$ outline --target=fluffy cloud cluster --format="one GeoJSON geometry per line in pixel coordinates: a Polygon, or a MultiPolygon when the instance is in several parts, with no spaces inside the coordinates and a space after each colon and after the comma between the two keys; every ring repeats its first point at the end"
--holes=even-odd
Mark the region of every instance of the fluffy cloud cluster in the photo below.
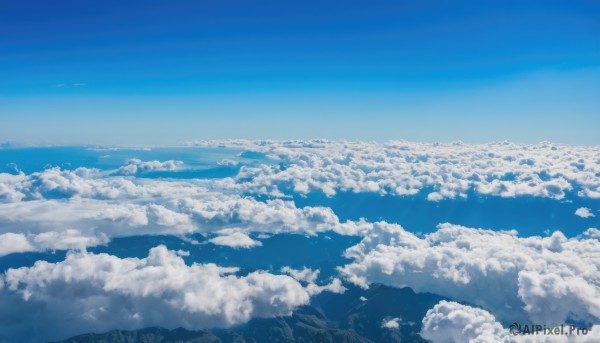
{"type": "Polygon", "coordinates": [[[25,235],[21,234],[12,233],[0,234],[0,256],[9,255],[7,254],[15,253],[26,252],[35,250],[25,235]]]}
{"type": "Polygon", "coordinates": [[[347,290],[342,284],[340,280],[336,278],[333,279],[330,284],[321,286],[317,284],[318,276],[320,272],[319,270],[315,270],[305,267],[299,270],[288,267],[282,267],[281,272],[288,274],[300,282],[306,285],[306,289],[311,295],[316,294],[322,293],[324,291],[335,293],[343,293],[347,290]]]}
{"type": "Polygon", "coordinates": [[[284,232],[313,233],[332,229],[345,234],[363,233],[371,224],[349,222],[341,223],[330,209],[322,207],[297,208],[293,201],[277,200],[259,201],[243,194],[267,194],[278,197],[287,192],[307,193],[317,190],[332,195],[339,191],[376,192],[383,194],[410,195],[426,191],[428,200],[437,201],[447,198],[466,197],[469,192],[507,197],[523,195],[563,198],[568,191],[576,191],[580,196],[598,198],[600,167],[594,149],[551,144],[519,145],[504,143],[485,145],[450,144],[446,145],[399,142],[380,143],[311,141],[220,141],[199,143],[200,145],[229,146],[260,152],[269,156],[274,163],[243,166],[236,177],[220,179],[149,179],[134,177],[143,171],[171,171],[183,168],[181,161],[143,161],[131,158],[123,167],[108,171],[86,168],[71,170],[52,168],[26,175],[0,173],[0,234],[16,233],[29,244],[15,245],[14,252],[55,248],[53,244],[32,244],[34,235],[54,231],[76,230],[81,240],[100,245],[108,237],[145,234],[167,234],[184,235],[196,232],[215,232],[225,229],[236,229],[238,233],[216,236],[212,243],[243,247],[255,246],[260,243],[246,235],[251,232],[279,233],[284,232]]]}
{"type": "Polygon", "coordinates": [[[566,343],[571,342],[590,343],[600,341],[600,326],[595,326],[585,335],[563,335],[559,336],[553,335],[513,335],[497,321],[494,316],[487,311],[477,308],[459,304],[455,302],[442,301],[428,311],[423,321],[421,336],[433,343],[522,343],[529,342],[544,343],[566,343]]]}
{"type": "Polygon", "coordinates": [[[57,263],[38,261],[34,266],[8,270],[0,279],[0,297],[4,306],[0,310],[0,318],[10,318],[0,330],[0,340],[7,339],[6,334],[19,332],[24,336],[11,338],[20,341],[33,341],[64,338],[73,334],[92,331],[103,331],[115,328],[137,328],[157,325],[170,328],[181,326],[190,329],[200,329],[210,327],[226,327],[245,322],[254,317],[269,317],[290,314],[295,307],[309,303],[310,296],[326,290],[343,291],[339,280],[334,280],[330,285],[318,286],[311,279],[305,287],[293,277],[259,271],[243,276],[235,276],[236,268],[224,268],[211,264],[198,264],[186,265],[181,255],[186,253],[170,251],[163,245],[150,250],[148,257],[140,259],[134,258],[123,259],[105,254],[69,253],[64,261],[57,263]],[[36,319],[28,318],[33,312],[36,319]]]}
{"type": "MultiPolygon", "coordinates": [[[[329,208],[319,207],[297,208],[293,201],[278,199],[262,201],[217,187],[209,180],[147,179],[115,175],[114,171],[103,172],[96,169],[79,168],[74,171],[51,168],[43,171],[25,175],[0,174],[0,235],[9,233],[0,247],[0,256],[10,253],[51,249],[62,249],[65,245],[61,236],[68,235],[73,242],[76,236],[83,246],[74,244],[68,246],[77,248],[105,243],[108,237],[154,234],[187,235],[193,233],[217,233],[218,237],[212,238],[211,243],[240,247],[251,247],[261,244],[246,235],[250,232],[281,233],[292,232],[312,234],[332,229],[345,234],[354,234],[365,229],[361,223],[340,223],[338,218],[329,208]],[[41,237],[46,237],[44,244],[34,243],[41,237]],[[224,230],[236,230],[229,234],[224,230]]],[[[134,165],[144,165],[142,161],[134,165]]]]}
{"type": "MultiPolygon", "coordinates": [[[[215,244],[241,247],[258,246],[260,242],[252,240],[247,234],[252,232],[275,233],[294,233],[313,234],[328,230],[333,230],[342,234],[357,234],[368,229],[373,224],[350,221],[341,224],[336,215],[329,208],[319,207],[297,208],[293,201],[286,201],[278,199],[262,202],[249,197],[209,193],[192,197],[184,197],[177,199],[170,199],[151,198],[150,201],[163,201],[162,205],[137,201],[111,201],[74,197],[66,199],[51,199],[24,201],[0,204],[0,234],[16,234],[30,242],[40,234],[45,235],[39,237],[56,237],[54,241],[47,239],[45,245],[31,245],[28,249],[22,248],[21,251],[46,250],[62,249],[62,236],[67,232],[70,237],[80,237],[81,242],[87,242],[87,246],[73,245],[74,249],[106,243],[107,238],[140,235],[170,235],[185,236],[192,233],[211,234],[218,235],[210,241],[215,244]]],[[[11,252],[0,247],[0,256],[11,252]]]]}
{"type": "Polygon", "coordinates": [[[140,172],[163,171],[174,171],[182,168],[184,164],[182,161],[178,161],[170,160],[164,162],[155,160],[153,161],[143,161],[139,159],[129,159],[126,163],[126,165],[119,168],[116,173],[128,175],[132,175],[136,174],[140,172]]]}
{"type": "Polygon", "coordinates": [[[145,179],[121,176],[112,176],[114,171],[102,171],[90,168],[78,168],[74,170],[66,170],[55,167],[27,175],[23,173],[16,175],[0,173],[0,202],[11,203],[22,201],[52,199],[62,199],[76,197],[105,200],[149,199],[156,198],[170,199],[174,196],[179,197],[206,194],[206,183],[199,180],[187,180],[183,181],[152,179],[145,179]]]}
{"type": "Polygon", "coordinates": [[[392,319],[387,318],[383,320],[382,323],[381,327],[383,328],[390,329],[398,329],[400,326],[400,318],[390,318],[392,319]]]}
{"type": "Polygon", "coordinates": [[[435,343],[470,342],[502,342],[509,338],[506,332],[490,313],[484,310],[463,305],[454,302],[442,301],[430,309],[423,320],[422,337],[435,343]]]}
{"type": "Polygon", "coordinates": [[[594,213],[588,208],[584,207],[583,207],[576,209],[575,215],[576,215],[582,218],[586,218],[595,217],[594,213]]]}
{"type": "Polygon", "coordinates": [[[433,202],[448,198],[466,197],[469,192],[501,197],[532,196],[563,199],[570,190],[582,197],[600,198],[600,158],[595,147],[580,147],[542,143],[534,145],[520,145],[509,143],[500,143],[477,145],[457,143],[451,144],[431,144],[396,141],[385,143],[314,140],[308,141],[208,141],[191,143],[197,146],[223,146],[241,148],[262,152],[280,163],[273,165],[261,165],[253,167],[243,167],[236,179],[236,185],[250,191],[277,195],[288,190],[303,194],[318,190],[332,196],[338,191],[369,192],[397,195],[414,195],[424,190],[428,192],[427,198],[433,202]]]}
{"type": "MultiPolygon", "coordinates": [[[[29,242],[27,249],[22,248],[20,252],[33,251],[75,249],[84,249],[90,246],[107,243],[111,237],[115,237],[151,234],[169,234],[182,236],[195,231],[195,227],[188,215],[172,211],[161,205],[152,204],[118,203],[76,197],[68,199],[35,200],[4,204],[0,204],[0,235],[9,235],[14,239],[16,234],[22,240],[29,242]]],[[[10,253],[10,250],[0,249],[0,256],[10,253]]]]}
{"type": "Polygon", "coordinates": [[[299,232],[314,233],[332,229],[340,225],[338,218],[331,209],[322,207],[311,207],[297,208],[293,201],[284,201],[280,199],[269,200],[262,202],[250,197],[228,196],[220,195],[196,199],[192,198],[184,198],[177,202],[177,207],[179,211],[190,214],[196,222],[205,227],[239,226],[254,232],[268,232],[272,233],[293,232],[299,232]]]}
{"type": "Polygon", "coordinates": [[[583,234],[584,237],[591,238],[595,238],[600,240],[600,230],[599,230],[595,228],[588,228],[583,234]]]}
{"type": "Polygon", "coordinates": [[[261,242],[253,239],[246,233],[242,230],[230,229],[225,229],[217,231],[217,236],[210,239],[208,241],[216,245],[227,246],[233,248],[249,248],[262,245],[261,242]]]}
{"type": "Polygon", "coordinates": [[[519,238],[515,231],[505,232],[468,228],[442,223],[436,231],[421,238],[396,226],[378,222],[360,243],[348,249],[345,254],[355,261],[339,269],[349,281],[366,288],[371,283],[380,283],[400,287],[408,286],[419,292],[430,292],[481,306],[504,321],[531,320],[549,325],[565,323],[568,319],[596,323],[600,322],[600,241],[589,237],[567,239],[559,231],[548,237],[519,238]]]}
{"type": "Polygon", "coordinates": [[[102,234],[94,236],[85,236],[79,231],[71,229],[61,231],[50,231],[34,235],[32,234],[26,235],[22,233],[10,233],[0,234],[0,257],[10,254],[36,251],[55,250],[83,250],[87,247],[108,243],[109,239],[106,235],[102,234]]]}

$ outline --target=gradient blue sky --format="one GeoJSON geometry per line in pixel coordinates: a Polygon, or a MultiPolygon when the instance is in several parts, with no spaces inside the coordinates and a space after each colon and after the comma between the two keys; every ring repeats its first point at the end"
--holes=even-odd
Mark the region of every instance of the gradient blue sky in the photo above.
{"type": "Polygon", "coordinates": [[[383,140],[392,139],[480,142],[503,140],[534,142],[545,140],[577,144],[600,144],[600,1],[377,1],[291,1],[180,1],[0,0],[0,140],[31,144],[175,144],[190,140],[213,138],[315,138],[383,140]]]}

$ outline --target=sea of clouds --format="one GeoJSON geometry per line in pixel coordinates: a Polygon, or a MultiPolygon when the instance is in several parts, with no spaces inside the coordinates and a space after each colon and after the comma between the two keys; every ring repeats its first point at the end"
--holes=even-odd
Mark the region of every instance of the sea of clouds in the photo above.
{"type": "Polygon", "coordinates": [[[237,147],[261,152],[282,163],[273,165],[263,165],[243,169],[236,178],[236,186],[257,193],[279,194],[289,189],[297,193],[306,193],[317,190],[333,196],[337,191],[368,192],[398,195],[414,195],[423,190],[432,190],[426,196],[431,202],[448,198],[467,197],[469,192],[503,197],[530,196],[563,199],[567,192],[573,192],[582,197],[600,199],[600,155],[598,147],[583,147],[546,143],[531,145],[522,145],[506,142],[474,145],[458,142],[450,144],[435,144],[394,141],[383,143],[316,140],[310,141],[255,141],[234,140],[230,141],[203,141],[189,143],[194,146],[213,147],[237,147]]]}
{"type": "MultiPolygon", "coordinates": [[[[600,199],[600,150],[596,147],[578,147],[545,143],[526,145],[503,143],[479,145],[455,144],[337,142],[317,140],[313,141],[203,141],[190,144],[197,147],[228,147],[265,155],[269,162],[241,167],[235,177],[209,179],[141,178],[142,172],[186,170],[185,161],[143,161],[131,158],[118,168],[109,170],[82,167],[71,170],[53,166],[33,173],[0,173],[0,256],[22,253],[70,250],[63,262],[39,261],[28,267],[10,268],[0,276],[1,321],[0,340],[32,332],[31,342],[48,338],[59,339],[75,333],[156,325],[194,329],[237,325],[255,317],[286,315],[321,291],[344,292],[340,279],[363,287],[376,283],[434,293],[462,303],[442,302],[431,309],[423,320],[422,336],[435,342],[462,342],[461,337],[471,337],[474,342],[512,341],[503,325],[515,321],[539,321],[553,326],[574,320],[589,326],[600,323],[600,233],[594,227],[570,239],[557,230],[547,236],[520,237],[518,231],[498,231],[441,223],[434,232],[423,235],[405,231],[398,223],[341,220],[330,208],[322,206],[297,206],[290,196],[315,192],[334,197],[338,192],[363,192],[402,197],[421,196],[432,202],[473,196],[509,198],[527,196],[567,201],[571,198],[600,199]],[[210,243],[240,249],[251,249],[262,244],[253,233],[270,234],[294,233],[312,236],[330,230],[340,234],[362,236],[360,243],[345,250],[350,263],[338,267],[339,277],[317,286],[315,270],[283,269],[280,273],[257,271],[242,276],[236,270],[211,264],[184,264],[185,251],[171,251],[163,246],[154,247],[145,258],[126,258],[86,252],[89,247],[106,244],[116,237],[147,235],[173,235],[187,239],[193,234],[207,235],[210,243]]],[[[573,214],[585,219],[593,219],[598,209],[585,207],[573,214]]],[[[239,162],[228,159],[218,165],[237,166],[239,162]]]]}
{"type": "Polygon", "coordinates": [[[376,223],[359,244],[347,249],[346,254],[354,262],[339,268],[347,280],[365,288],[372,283],[380,283],[400,287],[410,286],[417,292],[429,292],[477,305],[489,310],[505,322],[529,320],[550,325],[559,325],[572,318],[591,324],[600,322],[600,241],[587,235],[570,239],[565,238],[559,231],[548,237],[536,237],[520,238],[517,233],[468,228],[449,224],[441,224],[435,232],[418,237],[399,226],[385,223],[376,223]]]}

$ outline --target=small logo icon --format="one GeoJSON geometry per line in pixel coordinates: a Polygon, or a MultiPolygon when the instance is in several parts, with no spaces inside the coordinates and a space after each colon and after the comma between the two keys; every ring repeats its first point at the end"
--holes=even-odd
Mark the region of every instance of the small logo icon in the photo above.
{"type": "Polygon", "coordinates": [[[521,325],[515,322],[509,326],[509,331],[513,336],[517,336],[522,333],[522,330],[521,325]]]}

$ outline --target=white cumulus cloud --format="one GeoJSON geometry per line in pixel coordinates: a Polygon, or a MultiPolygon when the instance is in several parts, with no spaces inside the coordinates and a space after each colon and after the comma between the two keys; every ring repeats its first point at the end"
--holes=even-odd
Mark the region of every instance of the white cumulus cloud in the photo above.
{"type": "Polygon", "coordinates": [[[435,343],[487,342],[502,342],[508,339],[508,335],[500,324],[496,322],[495,317],[487,311],[459,304],[455,302],[442,301],[430,309],[423,320],[423,325],[421,333],[422,337],[435,343]]]}
{"type": "Polygon", "coordinates": [[[124,166],[120,167],[116,172],[117,173],[127,175],[132,175],[136,174],[140,172],[163,171],[174,171],[182,168],[184,164],[182,161],[178,161],[170,160],[164,162],[155,160],[153,161],[143,161],[139,159],[129,159],[124,166]]]}
{"type": "MultiPolygon", "coordinates": [[[[0,174],[0,234],[11,233],[28,236],[49,233],[64,235],[67,230],[71,230],[68,235],[86,237],[87,246],[105,243],[105,238],[139,235],[174,235],[183,236],[193,233],[212,233],[222,230],[239,228],[245,232],[281,233],[288,232],[313,234],[333,229],[342,234],[356,234],[366,229],[362,222],[340,223],[338,218],[329,208],[308,206],[299,209],[293,201],[278,199],[260,201],[248,196],[242,196],[228,188],[223,188],[207,180],[147,179],[116,175],[113,171],[101,171],[96,169],[80,168],[71,171],[58,168],[50,168],[30,174],[0,174]]],[[[242,232],[227,236],[223,235],[213,238],[213,243],[225,245],[254,246],[259,242],[242,237],[242,232]]],[[[151,170],[176,168],[177,164],[164,162],[147,164],[134,159],[129,165],[142,166],[151,170]]],[[[59,249],[57,244],[47,245],[47,249],[59,249]]],[[[46,245],[36,244],[34,249],[41,249],[46,245]]]]}
{"type": "Polygon", "coordinates": [[[584,207],[583,207],[576,209],[575,215],[576,215],[582,218],[586,218],[595,217],[594,213],[588,208],[584,207]]]}
{"type": "Polygon", "coordinates": [[[568,319],[579,320],[594,324],[600,321],[600,243],[597,239],[577,238],[567,239],[559,231],[548,237],[537,237],[521,238],[513,231],[508,232],[474,229],[442,223],[437,230],[420,238],[396,225],[377,223],[359,244],[348,249],[345,254],[355,261],[340,268],[340,272],[350,281],[365,288],[373,282],[399,287],[409,286],[419,292],[429,292],[481,306],[503,320],[530,319],[547,325],[564,323],[568,319]]]}
{"type": "Polygon", "coordinates": [[[486,144],[432,144],[401,141],[392,141],[385,143],[317,140],[305,141],[230,141],[205,141],[190,143],[197,146],[241,148],[262,153],[281,163],[273,165],[244,166],[231,186],[261,194],[281,195],[286,192],[308,193],[318,191],[332,196],[340,191],[363,192],[397,195],[415,195],[424,190],[434,189],[428,196],[429,200],[436,201],[446,198],[466,197],[471,191],[481,195],[505,197],[530,196],[564,199],[569,191],[583,198],[600,198],[600,161],[597,147],[583,147],[546,143],[522,145],[505,142],[486,144]]]}
{"type": "Polygon", "coordinates": [[[600,326],[595,324],[587,334],[571,335],[515,335],[511,334],[509,330],[501,325],[491,313],[482,309],[448,301],[442,301],[428,311],[422,322],[421,336],[433,343],[537,343],[591,343],[600,341],[600,326]]]}
{"type": "Polygon", "coordinates": [[[288,274],[295,279],[300,282],[306,285],[307,291],[312,295],[318,294],[324,291],[328,291],[334,293],[343,293],[347,290],[342,284],[341,280],[337,278],[333,278],[329,284],[321,286],[317,284],[317,281],[320,270],[315,270],[305,267],[302,269],[295,269],[288,267],[283,267],[281,270],[282,273],[288,274]]]}
{"type": "Polygon", "coordinates": [[[242,231],[233,229],[224,229],[217,232],[218,236],[210,239],[208,241],[216,245],[228,246],[234,248],[251,248],[257,246],[261,246],[262,244],[260,241],[254,240],[242,231]]]}
{"type": "Polygon", "coordinates": [[[389,319],[384,319],[381,326],[382,328],[393,329],[398,329],[400,326],[400,318],[390,318],[392,319],[387,318],[389,319]]]}
{"type": "Polygon", "coordinates": [[[34,251],[35,249],[31,244],[25,235],[20,233],[7,233],[3,234],[0,234],[0,257],[8,254],[24,252],[34,251]]]}
{"type": "MultiPolygon", "coordinates": [[[[254,317],[269,317],[290,314],[295,307],[308,303],[311,295],[316,293],[315,283],[304,287],[292,277],[285,275],[276,275],[261,271],[253,272],[245,276],[235,276],[236,268],[224,268],[211,264],[198,264],[186,265],[179,253],[167,250],[163,245],[151,249],[147,258],[120,258],[105,254],[69,253],[64,261],[56,263],[38,261],[33,266],[7,270],[0,280],[0,297],[3,301],[0,318],[11,318],[14,332],[22,332],[19,341],[34,341],[65,338],[74,334],[92,331],[103,331],[116,328],[128,329],[159,325],[166,328],[184,327],[190,329],[198,329],[214,327],[226,327],[245,322],[254,317]],[[36,312],[35,322],[28,316],[36,312]]],[[[335,289],[331,286],[326,286],[318,291],[335,289]]]]}

